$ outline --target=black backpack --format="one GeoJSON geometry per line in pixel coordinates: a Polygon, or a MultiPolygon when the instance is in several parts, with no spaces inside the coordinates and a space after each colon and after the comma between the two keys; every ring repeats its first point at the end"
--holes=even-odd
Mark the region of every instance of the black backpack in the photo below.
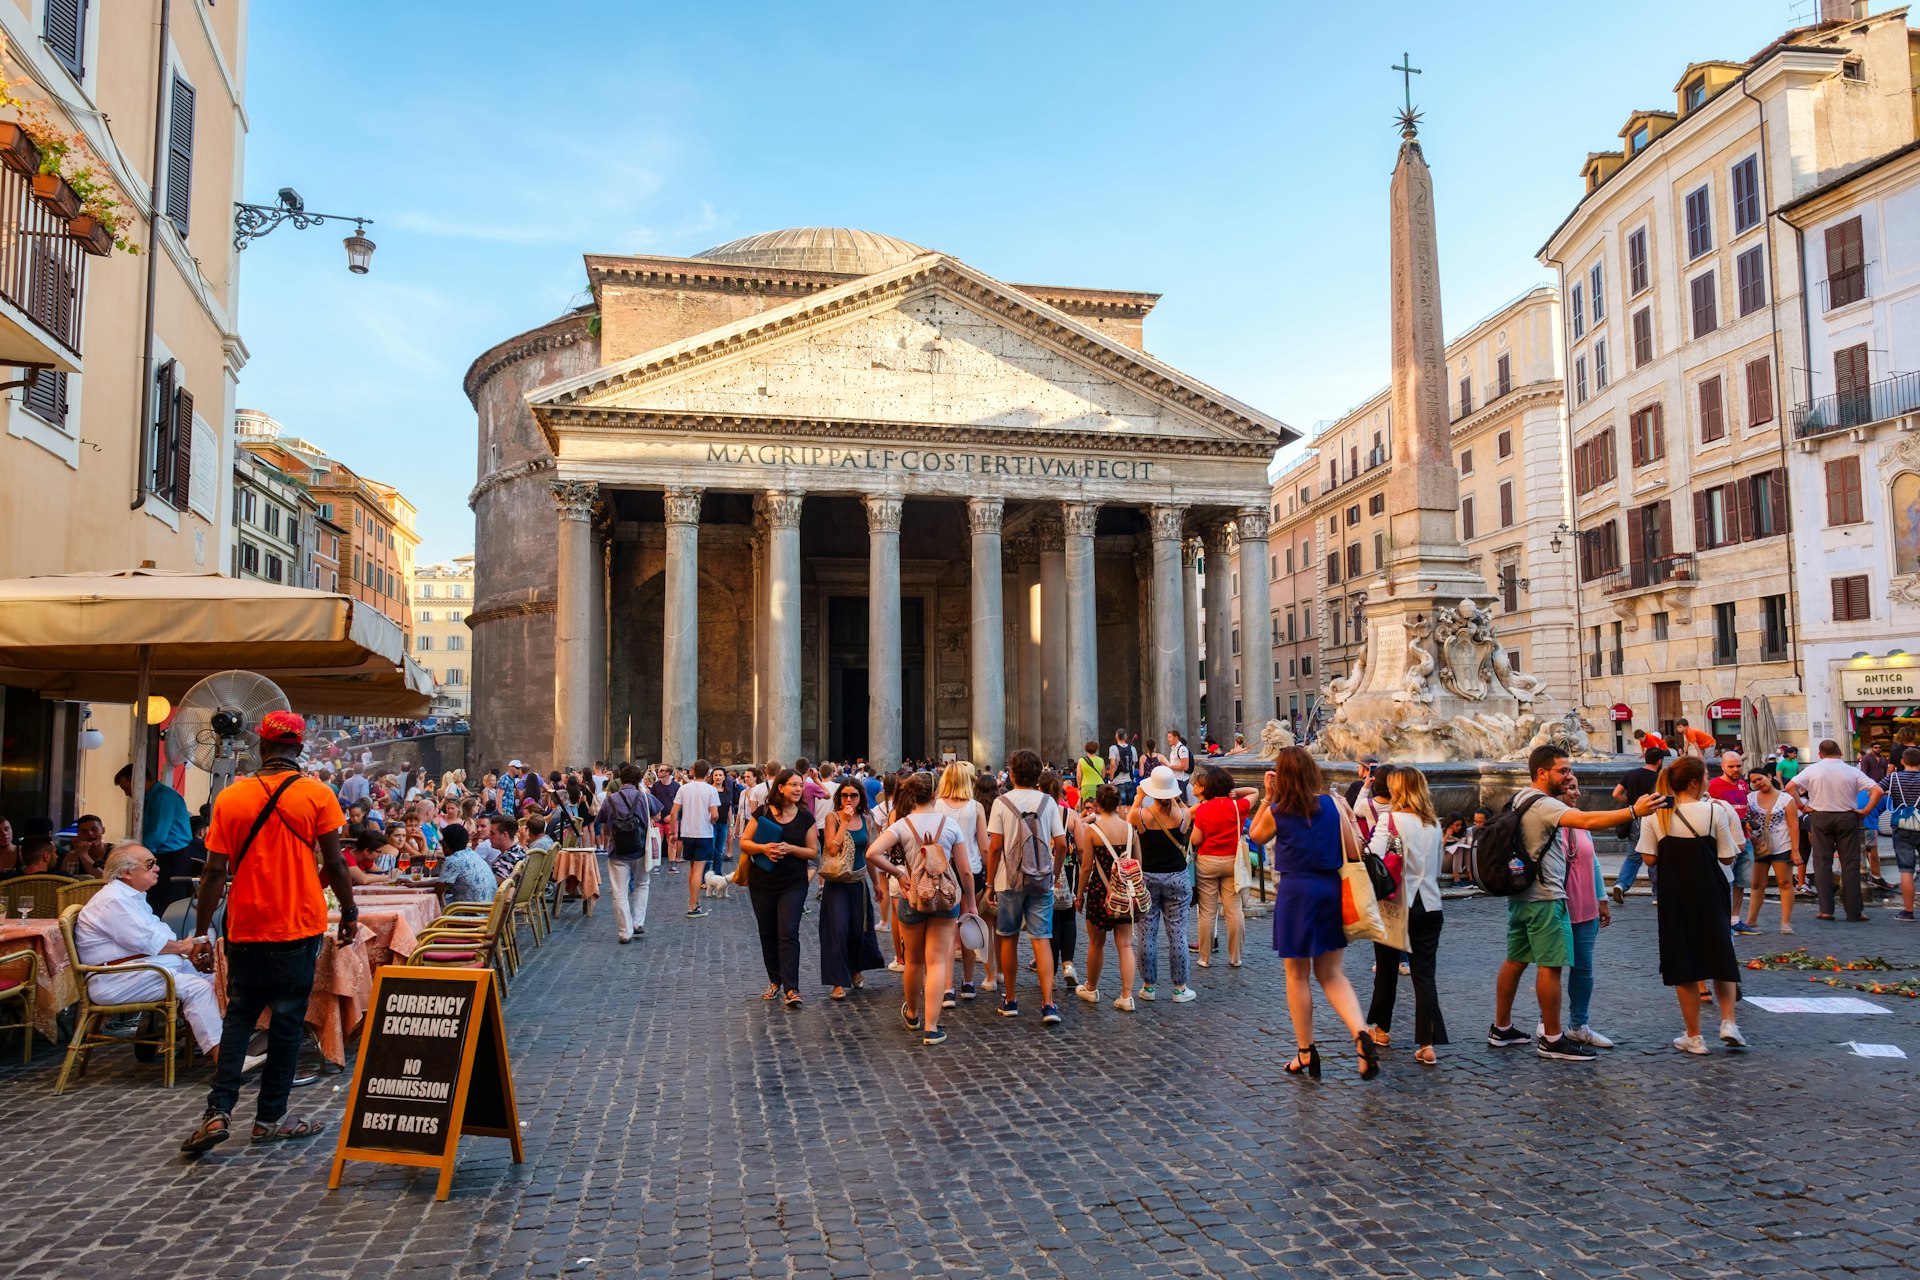
{"type": "Polygon", "coordinates": [[[1557,836],[1557,830],[1539,851],[1526,851],[1522,836],[1522,821],[1525,811],[1543,795],[1537,791],[1492,817],[1482,832],[1474,851],[1473,876],[1475,884],[1490,896],[1510,897],[1526,891],[1536,882],[1540,860],[1557,836]]]}
{"type": "Polygon", "coordinates": [[[1115,773],[1130,780],[1134,777],[1137,758],[1135,750],[1130,744],[1122,744],[1119,748],[1118,766],[1115,773]]]}

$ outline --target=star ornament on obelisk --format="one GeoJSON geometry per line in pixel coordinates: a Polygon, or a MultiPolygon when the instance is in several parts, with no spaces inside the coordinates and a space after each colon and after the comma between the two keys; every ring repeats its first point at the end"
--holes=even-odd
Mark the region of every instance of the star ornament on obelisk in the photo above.
{"type": "Polygon", "coordinates": [[[1403,74],[1405,101],[1403,109],[1398,113],[1396,119],[1400,126],[1403,138],[1410,140],[1417,136],[1417,126],[1422,114],[1415,109],[1411,99],[1411,74],[1422,74],[1421,69],[1411,67],[1410,53],[1403,53],[1402,63],[1395,65],[1392,69],[1403,74]]]}

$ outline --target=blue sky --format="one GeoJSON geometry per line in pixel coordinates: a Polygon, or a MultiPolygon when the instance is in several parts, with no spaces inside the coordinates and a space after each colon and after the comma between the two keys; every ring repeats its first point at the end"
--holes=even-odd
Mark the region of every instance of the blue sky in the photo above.
{"type": "Polygon", "coordinates": [[[1454,334],[1545,278],[1533,254],[1573,204],[1586,152],[1612,147],[1631,108],[1673,106],[1672,87],[1690,60],[1747,57],[1815,8],[1813,0],[1617,0],[1604,15],[1577,4],[905,4],[405,3],[359,8],[265,0],[252,7],[246,198],[261,203],[289,184],[316,210],[372,217],[373,274],[349,276],[335,229],[281,230],[242,254],[241,330],[251,352],[238,403],[267,411],[366,474],[400,486],[419,507],[423,563],[470,551],[475,424],[460,379],[479,352],[583,299],[583,252],[690,254],[741,235],[802,224],[862,226],[944,250],[1004,280],[1154,290],[1166,296],[1146,324],[1149,350],[1304,431],[1367,397],[1387,380],[1386,186],[1395,153],[1400,53],[1411,50],[1426,153],[1435,171],[1447,329],[1454,334]]]}

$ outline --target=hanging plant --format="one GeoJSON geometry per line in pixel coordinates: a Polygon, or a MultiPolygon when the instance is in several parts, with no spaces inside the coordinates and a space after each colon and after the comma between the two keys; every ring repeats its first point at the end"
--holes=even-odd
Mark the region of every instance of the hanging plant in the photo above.
{"type": "Polygon", "coordinates": [[[100,233],[104,232],[110,246],[129,254],[140,253],[140,246],[126,238],[128,208],[119,187],[103,173],[103,166],[82,134],[63,128],[44,103],[21,98],[6,71],[6,43],[0,37],[0,109],[11,109],[15,119],[0,121],[0,164],[33,178],[33,194],[67,223],[68,231],[90,252],[99,253],[100,233]]]}

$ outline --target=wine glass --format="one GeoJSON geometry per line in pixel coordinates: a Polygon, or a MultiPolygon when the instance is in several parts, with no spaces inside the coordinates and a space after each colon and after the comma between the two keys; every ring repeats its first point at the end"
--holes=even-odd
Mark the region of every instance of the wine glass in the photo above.
{"type": "Polygon", "coordinates": [[[17,905],[16,909],[20,919],[24,923],[30,918],[34,904],[29,900],[22,900],[17,905]]]}

